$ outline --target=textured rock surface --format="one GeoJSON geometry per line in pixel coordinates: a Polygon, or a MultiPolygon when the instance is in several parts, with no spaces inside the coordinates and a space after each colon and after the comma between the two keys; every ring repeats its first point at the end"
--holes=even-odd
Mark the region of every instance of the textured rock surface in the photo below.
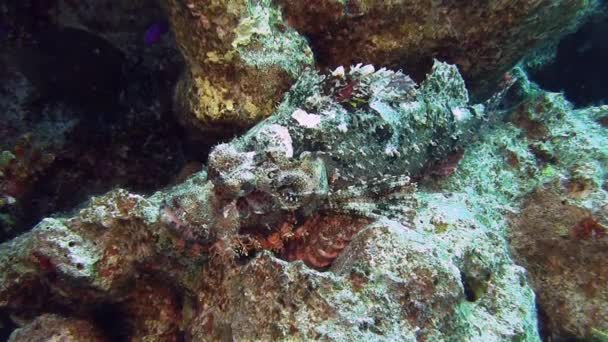
{"type": "Polygon", "coordinates": [[[576,337],[601,339],[606,330],[606,300],[608,294],[604,262],[606,255],[606,236],[608,195],[606,191],[607,132],[600,119],[606,116],[606,107],[594,107],[574,111],[561,95],[542,91],[526,81],[525,75],[514,73],[521,81],[514,86],[514,91],[524,94],[525,101],[510,109],[507,122],[495,124],[478,142],[468,147],[456,172],[446,180],[438,182],[442,189],[465,192],[471,200],[479,201],[476,207],[482,209],[486,221],[508,225],[508,233],[515,259],[529,270],[532,283],[537,292],[542,326],[546,337],[555,339],[576,337]],[[509,222],[504,222],[504,213],[509,217],[509,222]]]}
{"type": "Polygon", "coordinates": [[[312,47],[319,62],[332,68],[338,66],[363,62],[395,68],[403,68],[409,72],[419,72],[413,76],[420,78],[431,64],[431,59],[435,57],[458,65],[464,76],[476,93],[486,93],[493,91],[485,86],[494,83],[527,52],[566,31],[579,20],[580,16],[593,10],[595,5],[594,1],[572,0],[557,1],[549,0],[536,1],[524,0],[495,0],[482,3],[472,2],[402,0],[398,1],[352,0],[321,0],[310,3],[296,0],[279,0],[281,7],[289,24],[299,32],[311,38],[312,47]]]}
{"type": "Polygon", "coordinates": [[[83,320],[71,319],[65,318],[57,315],[47,314],[39,317],[25,326],[13,332],[8,341],[12,342],[27,341],[37,342],[48,341],[83,341],[100,342],[106,340],[104,335],[96,328],[88,322],[83,320]]]}
{"type": "Polygon", "coordinates": [[[459,247],[449,251],[432,234],[424,234],[422,225],[412,229],[390,221],[372,225],[359,233],[326,273],[320,273],[299,263],[287,263],[265,253],[255,258],[236,273],[228,276],[224,283],[227,301],[225,311],[219,306],[211,307],[197,322],[213,320],[207,330],[201,330],[202,323],[193,325],[192,332],[193,339],[210,340],[222,339],[228,331],[237,340],[257,339],[266,340],[282,339],[340,341],[367,339],[389,341],[413,341],[423,339],[448,339],[453,335],[466,340],[513,339],[535,340],[536,336],[532,291],[525,286],[525,274],[522,268],[512,265],[506,254],[503,242],[484,235],[484,228],[470,220],[459,218],[449,222],[452,226],[451,239],[459,247]],[[461,273],[474,274],[488,272],[488,277],[484,279],[484,294],[470,302],[465,299],[461,273]],[[466,263],[471,254],[483,260],[496,259],[494,264],[479,265],[478,270],[466,263]],[[469,224],[474,224],[481,235],[462,240],[469,224]],[[503,304],[508,297],[512,304],[508,309],[503,304]],[[494,322],[484,322],[484,317],[493,317],[494,322]],[[504,247],[492,252],[495,243],[504,247]]]}
{"type": "Polygon", "coordinates": [[[177,41],[187,62],[188,67],[176,90],[177,113],[188,126],[193,126],[205,131],[206,135],[219,135],[243,130],[270,115],[286,90],[290,87],[304,67],[314,65],[313,56],[304,38],[284,23],[281,13],[270,1],[255,1],[243,0],[185,1],[167,0],[166,3],[177,41]]]}
{"type": "Polygon", "coordinates": [[[521,108],[516,121],[528,134],[532,151],[543,168],[540,173],[546,177],[524,201],[521,214],[512,219],[511,239],[515,255],[531,273],[531,277],[539,295],[539,302],[547,318],[548,330],[557,336],[584,336],[588,338],[608,329],[608,312],[605,305],[608,300],[608,278],[603,260],[608,256],[608,241],[606,228],[608,223],[607,163],[608,157],[606,129],[596,120],[604,116],[607,110],[604,106],[580,110],[572,110],[561,96],[543,94],[533,99],[521,108]]]}
{"type": "Polygon", "coordinates": [[[589,222],[589,227],[584,226],[587,220],[594,221],[592,212],[571,204],[567,204],[567,196],[554,192],[549,189],[540,189],[527,198],[521,216],[513,220],[512,244],[516,256],[522,260],[525,267],[530,271],[534,285],[538,290],[538,300],[546,316],[547,329],[556,335],[567,336],[585,336],[590,337],[594,335],[593,329],[600,331],[608,330],[608,312],[605,305],[608,301],[608,292],[606,288],[608,281],[608,272],[604,262],[607,255],[608,239],[604,238],[606,230],[598,223],[589,222]]]}
{"type": "Polygon", "coordinates": [[[179,46],[187,61],[188,67],[176,90],[176,110],[182,121],[189,128],[205,132],[205,139],[241,131],[272,113],[282,96],[306,66],[334,67],[359,63],[380,65],[396,69],[404,68],[420,81],[431,66],[433,58],[438,58],[458,65],[476,96],[487,97],[494,92],[504,73],[512,67],[529,51],[569,31],[596,8],[597,2],[581,0],[545,1],[492,1],[481,5],[477,3],[437,3],[430,1],[402,1],[392,2],[355,0],[351,1],[325,0],[310,2],[283,0],[277,2],[240,0],[203,2],[166,0],[166,5],[179,46]],[[315,54],[314,60],[309,44],[315,54]]]}

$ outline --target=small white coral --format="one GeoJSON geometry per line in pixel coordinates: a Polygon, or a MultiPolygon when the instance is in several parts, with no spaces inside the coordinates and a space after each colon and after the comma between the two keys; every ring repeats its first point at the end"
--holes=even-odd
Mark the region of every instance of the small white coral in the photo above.
{"type": "Polygon", "coordinates": [[[350,72],[348,72],[352,75],[357,75],[361,77],[373,74],[375,70],[374,66],[370,64],[366,65],[362,65],[362,63],[350,67],[350,72]]]}
{"type": "Polygon", "coordinates": [[[387,156],[392,157],[399,157],[400,155],[400,153],[397,147],[391,144],[387,144],[389,145],[386,145],[384,152],[387,156]]]}
{"type": "Polygon", "coordinates": [[[452,109],[452,113],[456,121],[465,121],[471,118],[472,115],[471,115],[470,111],[465,108],[458,107],[452,109]]]}
{"type": "Polygon", "coordinates": [[[340,78],[344,78],[345,76],[345,69],[343,66],[339,66],[333,71],[332,72],[332,76],[340,78]]]}
{"type": "Polygon", "coordinates": [[[308,128],[315,128],[319,125],[321,120],[321,116],[316,114],[310,114],[303,110],[298,108],[292,114],[292,118],[296,120],[300,125],[305,127],[308,128]]]}

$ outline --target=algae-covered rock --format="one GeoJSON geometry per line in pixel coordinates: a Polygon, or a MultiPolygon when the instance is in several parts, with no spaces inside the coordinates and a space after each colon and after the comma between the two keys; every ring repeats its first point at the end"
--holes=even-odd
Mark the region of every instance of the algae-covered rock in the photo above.
{"type": "Polygon", "coordinates": [[[543,1],[527,0],[495,0],[482,2],[401,0],[397,1],[353,0],[329,0],[315,1],[313,6],[308,2],[296,0],[280,0],[279,3],[289,24],[302,34],[309,37],[318,62],[329,67],[359,63],[369,63],[395,68],[403,68],[418,78],[429,68],[434,57],[457,64],[476,94],[490,95],[495,82],[521,58],[532,49],[569,30],[580,21],[582,17],[595,9],[596,2],[584,0],[543,1]]]}
{"type": "Polygon", "coordinates": [[[314,64],[312,54],[305,39],[283,21],[281,10],[269,1],[232,0],[228,1],[184,1],[167,0],[166,4],[176,38],[187,63],[187,68],[176,90],[175,97],[177,113],[187,125],[196,127],[213,136],[240,131],[270,115],[286,90],[290,87],[303,69],[314,64]]]}
{"type": "Polygon", "coordinates": [[[608,300],[608,278],[604,261],[608,254],[607,226],[608,222],[608,194],[606,184],[608,164],[608,133],[595,119],[605,114],[606,107],[597,107],[575,110],[559,94],[541,94],[530,98],[529,102],[520,107],[516,116],[516,123],[528,133],[530,149],[535,156],[540,169],[537,177],[542,179],[523,200],[521,214],[512,216],[510,231],[511,242],[515,258],[530,271],[532,283],[539,294],[538,301],[545,316],[546,328],[554,338],[573,336],[591,338],[608,329],[608,311],[605,304],[608,300]]]}
{"type": "Polygon", "coordinates": [[[606,309],[608,276],[604,262],[608,245],[606,230],[588,210],[566,203],[568,197],[548,189],[539,189],[525,199],[521,215],[513,219],[511,236],[512,244],[515,255],[529,271],[534,287],[539,290],[538,301],[545,314],[547,330],[554,336],[584,336],[590,338],[594,335],[593,328],[602,331],[608,330],[608,313],[606,309]]]}
{"type": "Polygon", "coordinates": [[[528,270],[531,283],[538,295],[537,300],[542,317],[541,324],[546,338],[560,339],[575,336],[581,338],[600,338],[606,327],[607,278],[603,261],[606,257],[606,226],[608,222],[606,176],[608,153],[608,133],[601,123],[607,109],[603,106],[576,110],[559,94],[545,92],[528,82],[525,75],[516,70],[514,74],[521,80],[516,86],[523,100],[509,110],[508,121],[497,123],[481,135],[481,140],[468,146],[455,174],[433,186],[466,193],[469,201],[475,203],[485,221],[495,225],[508,236],[514,259],[528,270]]]}
{"type": "Polygon", "coordinates": [[[225,305],[212,305],[197,317],[190,329],[193,338],[206,341],[228,338],[239,340],[257,339],[264,340],[303,340],[342,341],[366,339],[382,341],[416,341],[421,339],[498,340],[518,339],[531,341],[538,340],[534,310],[534,295],[526,283],[524,270],[512,264],[500,238],[490,236],[482,225],[476,224],[477,231],[472,232],[465,224],[475,224],[473,219],[466,222],[449,221],[453,226],[451,237],[456,248],[451,249],[432,233],[424,233],[424,224],[409,228],[387,220],[369,226],[356,235],[329,270],[323,273],[307,268],[302,262],[288,263],[265,253],[256,257],[245,266],[231,271],[220,286],[204,297],[212,303],[221,302],[225,305]],[[467,300],[461,273],[471,271],[461,260],[463,253],[476,253],[478,258],[486,263],[487,276],[485,291],[474,300],[467,300]],[[504,247],[495,250],[496,244],[504,247]]]}

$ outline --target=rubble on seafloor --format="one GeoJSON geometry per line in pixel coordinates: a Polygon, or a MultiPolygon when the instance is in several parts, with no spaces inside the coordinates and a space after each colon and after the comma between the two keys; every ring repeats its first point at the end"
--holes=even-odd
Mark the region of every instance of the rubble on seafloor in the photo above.
{"type": "Polygon", "coordinates": [[[552,42],[562,34],[571,31],[584,17],[597,11],[601,2],[562,0],[557,1],[513,0],[494,0],[483,2],[425,1],[415,0],[385,1],[365,0],[333,0],[306,2],[295,0],[277,0],[284,13],[285,20],[300,33],[309,39],[318,64],[332,68],[362,62],[385,66],[396,69],[401,68],[415,72],[411,76],[417,80],[423,79],[425,73],[432,65],[432,56],[458,65],[465,79],[475,95],[489,96],[504,74],[523,57],[538,47],[552,42]]]}

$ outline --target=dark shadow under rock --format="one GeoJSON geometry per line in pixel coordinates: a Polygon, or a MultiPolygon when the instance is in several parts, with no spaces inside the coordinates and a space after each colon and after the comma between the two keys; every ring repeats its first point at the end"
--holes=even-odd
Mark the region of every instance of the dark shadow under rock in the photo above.
{"type": "Polygon", "coordinates": [[[556,55],[554,60],[540,69],[531,72],[531,79],[547,90],[558,92],[563,91],[567,99],[574,103],[578,107],[607,103],[608,99],[608,86],[605,81],[608,77],[608,69],[605,64],[608,59],[608,45],[605,38],[608,33],[608,16],[601,12],[597,17],[581,27],[577,32],[565,36],[558,45],[556,55]]]}
{"type": "Polygon", "coordinates": [[[172,90],[184,64],[171,34],[166,34],[153,44],[147,46],[144,40],[146,23],[160,20],[159,15],[163,13],[157,1],[149,0],[136,21],[128,21],[129,13],[115,12],[116,23],[108,18],[107,23],[117,27],[89,25],[88,21],[67,26],[62,21],[66,17],[78,18],[78,15],[62,15],[62,11],[88,10],[84,3],[74,8],[55,7],[56,3],[49,3],[50,8],[38,11],[36,22],[25,20],[25,13],[34,13],[35,2],[8,7],[9,20],[2,20],[7,25],[0,27],[0,60],[3,66],[0,72],[0,110],[3,114],[0,133],[0,242],[28,229],[45,216],[70,210],[93,195],[103,193],[115,187],[122,187],[143,193],[150,193],[172,183],[188,160],[200,162],[205,158],[205,147],[190,148],[182,139],[183,131],[172,113],[172,90]]]}

